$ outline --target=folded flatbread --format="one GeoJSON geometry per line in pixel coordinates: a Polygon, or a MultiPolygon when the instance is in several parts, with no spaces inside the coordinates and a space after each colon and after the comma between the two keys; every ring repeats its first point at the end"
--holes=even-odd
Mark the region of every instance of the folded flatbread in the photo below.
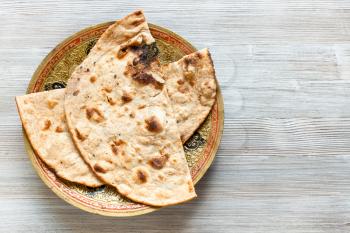
{"type": "Polygon", "coordinates": [[[216,95],[216,83],[214,66],[208,49],[204,49],[186,56],[176,62],[171,63],[162,67],[162,72],[164,76],[166,86],[171,102],[181,137],[182,142],[186,142],[189,138],[201,124],[205,119],[210,111],[215,101],[216,95]]]}
{"type": "Polygon", "coordinates": [[[79,154],[73,143],[70,134],[67,129],[63,107],[65,90],[63,89],[49,91],[29,94],[24,96],[20,96],[16,97],[17,106],[22,123],[33,149],[40,158],[60,177],[70,181],[92,187],[96,187],[103,184],[94,174],[79,154]]]}
{"type": "Polygon", "coordinates": [[[121,194],[134,201],[155,206],[165,206],[180,203],[194,198],[196,195],[183,149],[177,125],[161,72],[157,56],[158,51],[155,45],[155,41],[150,32],[142,11],[137,11],[118,21],[108,28],[86,59],[76,68],[67,84],[65,100],[64,104],[67,122],[74,142],[83,158],[91,167],[98,177],[108,184],[114,186],[121,194]]]}
{"type": "MultiPolygon", "coordinates": [[[[55,90],[29,94],[24,96],[16,97],[18,107],[23,124],[27,128],[26,132],[29,137],[33,147],[43,161],[56,171],[57,175],[67,180],[93,187],[99,186],[103,183],[96,178],[92,171],[78,153],[67,130],[64,114],[64,110],[63,106],[65,89],[55,90]],[[40,124],[45,123],[48,114],[50,114],[55,118],[54,122],[58,125],[58,133],[52,126],[51,130],[33,130],[40,124]],[[33,135],[38,133],[50,135],[43,137],[33,135]],[[45,146],[51,147],[52,142],[56,144],[49,150],[45,146]],[[39,148],[46,151],[39,154],[39,148]],[[48,104],[48,102],[56,103],[54,106],[48,104]],[[27,103],[32,104],[24,104],[24,100],[27,103]],[[75,173],[82,172],[78,175],[75,173]]],[[[209,52],[206,48],[186,56],[178,61],[162,66],[166,86],[181,136],[182,141],[185,142],[199,126],[206,117],[214,103],[216,91],[215,74],[209,52]]]]}

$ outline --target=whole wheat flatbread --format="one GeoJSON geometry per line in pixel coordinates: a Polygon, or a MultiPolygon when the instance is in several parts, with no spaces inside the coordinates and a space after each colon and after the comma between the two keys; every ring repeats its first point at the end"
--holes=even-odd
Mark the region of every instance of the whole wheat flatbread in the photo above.
{"type": "MultiPolygon", "coordinates": [[[[186,56],[178,61],[170,64],[163,67],[163,71],[166,78],[166,85],[177,122],[178,127],[182,137],[183,143],[191,136],[208,114],[214,102],[215,94],[215,74],[208,49],[205,49],[186,56]],[[189,60],[190,65],[185,65],[185,59],[189,60]],[[189,73],[191,68],[193,71],[193,75],[189,73]]],[[[100,186],[102,182],[93,178],[91,182],[91,177],[95,177],[94,173],[88,168],[90,174],[81,176],[73,173],[82,169],[72,168],[72,171],[68,169],[62,169],[61,160],[66,160],[65,156],[68,155],[69,161],[64,163],[68,165],[71,160],[70,152],[64,154],[66,150],[70,151],[74,154],[73,158],[77,157],[78,152],[73,145],[70,137],[65,130],[61,135],[51,129],[44,132],[50,134],[50,141],[61,142],[59,148],[65,148],[64,151],[60,150],[54,150],[54,154],[43,156],[41,155],[43,161],[56,171],[59,176],[67,180],[93,187],[100,186]],[[54,161],[52,161],[52,156],[57,156],[54,161]],[[51,161],[46,161],[49,156],[51,161]]],[[[62,116],[63,112],[64,89],[32,94],[16,98],[20,100],[25,98],[29,99],[35,96],[36,104],[42,104],[47,107],[44,102],[54,96],[58,102],[57,108],[62,116]]],[[[46,114],[36,112],[36,106],[26,106],[34,110],[28,112],[23,110],[22,118],[32,118],[35,113],[37,122],[45,122],[46,118],[46,114]]],[[[86,166],[85,162],[78,158],[79,162],[74,164],[75,167],[81,164],[83,173],[85,174],[86,166]]],[[[61,119],[56,119],[64,130],[66,128],[66,122],[61,119]]],[[[36,145],[46,143],[45,139],[44,141],[36,141],[32,143],[35,148],[40,148],[36,145]]],[[[18,106],[24,108],[23,103],[18,106]]]]}
{"type": "Polygon", "coordinates": [[[33,149],[40,158],[60,177],[70,181],[93,187],[97,187],[103,184],[94,174],[81,157],[75,147],[69,133],[65,122],[64,107],[63,108],[65,90],[63,89],[49,91],[29,94],[24,96],[20,96],[16,97],[17,106],[22,123],[33,149]]]}
{"type": "Polygon", "coordinates": [[[141,11],[137,11],[118,21],[105,32],[80,67],[76,68],[68,82],[65,99],[65,110],[68,126],[74,141],[83,158],[103,181],[117,188],[118,192],[134,201],[155,206],[165,206],[184,202],[196,196],[180,138],[176,122],[156,57],[157,51],[154,40],[149,31],[148,26],[141,11]],[[103,51],[102,55],[95,56],[98,51],[103,51]],[[121,39],[120,35],[127,35],[121,39]]]}
{"type": "Polygon", "coordinates": [[[162,70],[164,77],[168,94],[170,98],[181,137],[181,141],[185,142],[195,131],[205,119],[210,111],[215,101],[216,95],[216,83],[214,66],[208,49],[204,49],[186,56],[176,62],[171,63],[162,67],[162,70]]]}

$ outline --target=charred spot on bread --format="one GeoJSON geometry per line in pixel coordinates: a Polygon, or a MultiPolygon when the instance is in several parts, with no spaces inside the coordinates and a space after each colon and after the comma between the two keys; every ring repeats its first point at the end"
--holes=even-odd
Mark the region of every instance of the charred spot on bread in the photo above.
{"type": "Polygon", "coordinates": [[[111,149],[114,154],[117,155],[119,150],[118,151],[118,147],[113,143],[112,145],[111,143],[111,149]]]}
{"type": "Polygon", "coordinates": [[[127,143],[125,141],[121,139],[116,139],[118,140],[114,140],[113,143],[117,146],[123,145],[127,143]]]}
{"type": "Polygon", "coordinates": [[[105,161],[108,163],[113,164],[113,161],[109,158],[108,157],[105,161]]]}
{"type": "Polygon", "coordinates": [[[137,11],[133,13],[137,16],[142,15],[142,11],[140,10],[137,11]]]}
{"type": "MultiPolygon", "coordinates": [[[[149,64],[157,56],[159,52],[157,47],[156,46],[155,42],[149,45],[143,43],[144,39],[145,39],[143,35],[141,34],[140,36],[135,39],[131,39],[127,41],[127,42],[120,46],[120,48],[117,53],[116,57],[120,59],[122,58],[130,51],[140,56],[140,61],[145,64],[149,64]]],[[[136,24],[133,26],[137,26],[145,22],[144,19],[137,19],[131,24],[136,24]]]]}
{"type": "Polygon", "coordinates": [[[136,66],[139,62],[139,57],[138,59],[137,57],[133,59],[132,64],[134,66],[136,66]]]}
{"type": "Polygon", "coordinates": [[[190,71],[185,71],[184,73],[184,77],[187,79],[191,86],[194,86],[195,82],[194,78],[195,76],[194,72],[190,71]]]}
{"type": "Polygon", "coordinates": [[[116,104],[116,100],[115,102],[112,97],[107,96],[106,99],[107,97],[107,101],[111,106],[112,104],[112,106],[116,104]]]}
{"type": "Polygon", "coordinates": [[[165,164],[168,159],[168,156],[159,156],[161,157],[156,157],[151,159],[149,162],[149,163],[153,168],[158,170],[163,168],[165,164]]]}
{"type": "Polygon", "coordinates": [[[86,108],[86,115],[89,120],[92,120],[98,122],[98,123],[103,121],[104,120],[104,116],[103,115],[98,109],[93,107],[94,108],[86,108]]]}
{"type": "Polygon", "coordinates": [[[143,183],[147,182],[147,176],[146,172],[140,169],[138,169],[136,173],[137,174],[137,178],[139,182],[139,183],[143,183]]]}
{"type": "Polygon", "coordinates": [[[122,73],[126,76],[132,77],[137,74],[138,71],[139,73],[139,69],[135,66],[134,66],[129,62],[126,66],[124,72],[122,73]]]}
{"type": "Polygon", "coordinates": [[[51,121],[49,120],[45,120],[43,129],[44,131],[49,129],[51,125],[51,121]]]}
{"type": "Polygon", "coordinates": [[[186,82],[182,79],[178,79],[180,80],[177,80],[177,83],[180,85],[182,85],[186,82]]]}
{"type": "Polygon", "coordinates": [[[132,22],[131,24],[136,27],[143,23],[144,22],[145,22],[144,18],[140,18],[142,19],[138,19],[132,22]]]}
{"type": "Polygon", "coordinates": [[[107,171],[97,163],[96,163],[93,168],[94,168],[94,171],[100,173],[106,173],[107,171]]]}
{"type": "Polygon", "coordinates": [[[139,61],[147,66],[153,61],[155,60],[159,53],[159,50],[156,44],[156,42],[152,42],[154,43],[148,44],[144,43],[138,46],[131,46],[131,51],[132,51],[138,54],[140,59],[139,60],[139,61]]]}
{"type": "Polygon", "coordinates": [[[80,141],[84,141],[86,139],[86,135],[85,137],[76,127],[75,129],[76,136],[80,141]]]}
{"type": "Polygon", "coordinates": [[[150,118],[145,120],[146,125],[146,129],[151,132],[158,133],[160,133],[163,129],[163,128],[161,124],[158,119],[154,116],[150,117],[150,118]]]}
{"type": "Polygon", "coordinates": [[[106,86],[105,88],[104,86],[102,90],[108,93],[111,93],[112,91],[112,87],[106,86]]]}
{"type": "Polygon", "coordinates": [[[135,118],[135,114],[136,113],[132,112],[129,114],[130,118],[135,118]]]}
{"type": "Polygon", "coordinates": [[[141,73],[136,75],[132,78],[136,81],[141,84],[146,85],[151,84],[154,80],[153,76],[149,74],[145,73],[141,73]]]}
{"type": "Polygon", "coordinates": [[[55,132],[60,133],[64,131],[62,127],[58,126],[57,126],[55,130],[55,132]]]}
{"type": "Polygon", "coordinates": [[[159,173],[158,178],[160,181],[164,181],[165,179],[166,178],[162,175],[160,174],[159,173]]]}
{"type": "Polygon", "coordinates": [[[125,75],[133,78],[133,80],[142,85],[147,85],[151,84],[157,89],[163,89],[163,84],[156,80],[152,75],[147,72],[147,70],[158,67],[159,63],[156,58],[158,55],[159,51],[155,43],[149,44],[142,43],[141,45],[133,45],[129,47],[131,52],[135,53],[137,55],[132,62],[128,62],[127,66],[125,67],[124,74],[125,75]]]}
{"type": "Polygon", "coordinates": [[[78,90],[74,91],[72,94],[73,96],[77,96],[78,95],[80,91],[78,90]]]}
{"type": "Polygon", "coordinates": [[[191,63],[192,63],[192,59],[188,58],[190,57],[186,57],[184,59],[184,63],[186,68],[186,70],[191,63]]]}
{"type": "Polygon", "coordinates": [[[187,87],[183,85],[182,86],[178,86],[177,90],[182,93],[185,93],[189,91],[188,87],[187,87]]]}
{"type": "Polygon", "coordinates": [[[134,80],[140,84],[142,85],[146,85],[151,84],[157,89],[161,90],[163,87],[163,83],[158,82],[151,74],[149,74],[141,72],[142,73],[137,74],[133,76],[133,80],[134,80]]]}
{"type": "Polygon", "coordinates": [[[47,103],[49,109],[53,109],[58,103],[57,101],[53,100],[48,100],[47,103]]]}
{"type": "Polygon", "coordinates": [[[122,59],[127,53],[127,47],[120,47],[120,48],[117,53],[116,56],[118,59],[122,59]]]}
{"type": "Polygon", "coordinates": [[[94,75],[90,77],[90,82],[93,83],[96,81],[96,75],[95,77],[94,75]]]}
{"type": "Polygon", "coordinates": [[[132,101],[133,99],[131,95],[132,94],[126,93],[128,92],[123,91],[123,94],[121,98],[123,103],[127,103],[132,101]]]}
{"type": "Polygon", "coordinates": [[[152,62],[158,64],[156,59],[159,53],[159,51],[155,43],[155,42],[149,45],[144,43],[141,42],[143,41],[135,40],[126,45],[130,51],[137,55],[133,60],[133,61],[129,63],[125,72],[123,73],[131,75],[132,76],[138,73],[142,72],[146,69],[151,66],[152,62]]]}
{"type": "Polygon", "coordinates": [[[198,59],[204,58],[203,57],[203,56],[200,52],[196,52],[195,54],[198,59]]]}
{"type": "Polygon", "coordinates": [[[187,70],[189,70],[189,66],[192,65],[192,66],[196,66],[197,60],[198,59],[194,56],[190,55],[191,56],[188,56],[183,59],[184,69],[185,70],[189,71],[187,70]]]}
{"type": "MultiPolygon", "coordinates": [[[[119,151],[119,147],[127,143],[121,139],[116,139],[115,141],[114,139],[111,145],[111,149],[114,154],[117,155],[120,150],[119,151]]],[[[122,150],[122,154],[125,154],[124,150],[123,152],[122,150]]]]}

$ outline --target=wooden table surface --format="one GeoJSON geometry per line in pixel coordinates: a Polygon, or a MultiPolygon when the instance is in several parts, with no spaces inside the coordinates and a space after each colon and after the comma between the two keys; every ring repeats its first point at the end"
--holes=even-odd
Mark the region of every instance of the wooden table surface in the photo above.
{"type": "Polygon", "coordinates": [[[0,232],[216,232],[350,232],[350,1],[308,0],[291,1],[283,0],[225,1],[184,1],[125,1],[108,0],[102,1],[77,1],[71,0],[25,1],[1,0],[0,5],[0,232]],[[81,29],[91,25],[120,18],[136,9],[144,9],[148,21],[170,29],[186,38],[198,48],[210,47],[225,101],[225,127],[220,149],[212,166],[206,175],[196,186],[199,197],[189,203],[164,209],[147,215],[122,219],[99,216],[84,212],[64,202],[45,186],[33,169],[24,150],[20,121],[15,107],[14,96],[23,94],[35,69],[48,52],[63,39],[81,29]]]}

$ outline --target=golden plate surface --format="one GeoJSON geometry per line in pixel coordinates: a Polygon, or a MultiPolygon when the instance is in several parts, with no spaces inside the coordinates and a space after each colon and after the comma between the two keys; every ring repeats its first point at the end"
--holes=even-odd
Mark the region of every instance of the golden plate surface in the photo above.
{"type": "MultiPolygon", "coordinates": [[[[33,166],[44,183],[60,197],[69,203],[79,208],[92,213],[109,216],[131,216],[144,214],[157,210],[156,208],[133,202],[124,198],[117,193],[115,189],[106,185],[98,188],[91,188],[64,180],[56,176],[40,159],[34,152],[24,132],[25,147],[33,166]]],[[[62,42],[53,49],[45,58],[41,63],[34,74],[27,89],[27,93],[37,92],[65,87],[67,81],[75,67],[82,62],[101,35],[113,22],[108,22],[87,28],[73,35],[62,42]]],[[[219,88],[217,99],[210,113],[205,121],[188,141],[184,145],[186,157],[194,183],[197,183],[205,173],[211,164],[216,154],[221,138],[223,127],[223,99],[219,88]]],[[[160,52],[159,56],[161,63],[167,63],[175,61],[185,55],[197,51],[194,47],[184,39],[176,34],[164,28],[149,23],[150,30],[157,43],[160,52]]]]}

